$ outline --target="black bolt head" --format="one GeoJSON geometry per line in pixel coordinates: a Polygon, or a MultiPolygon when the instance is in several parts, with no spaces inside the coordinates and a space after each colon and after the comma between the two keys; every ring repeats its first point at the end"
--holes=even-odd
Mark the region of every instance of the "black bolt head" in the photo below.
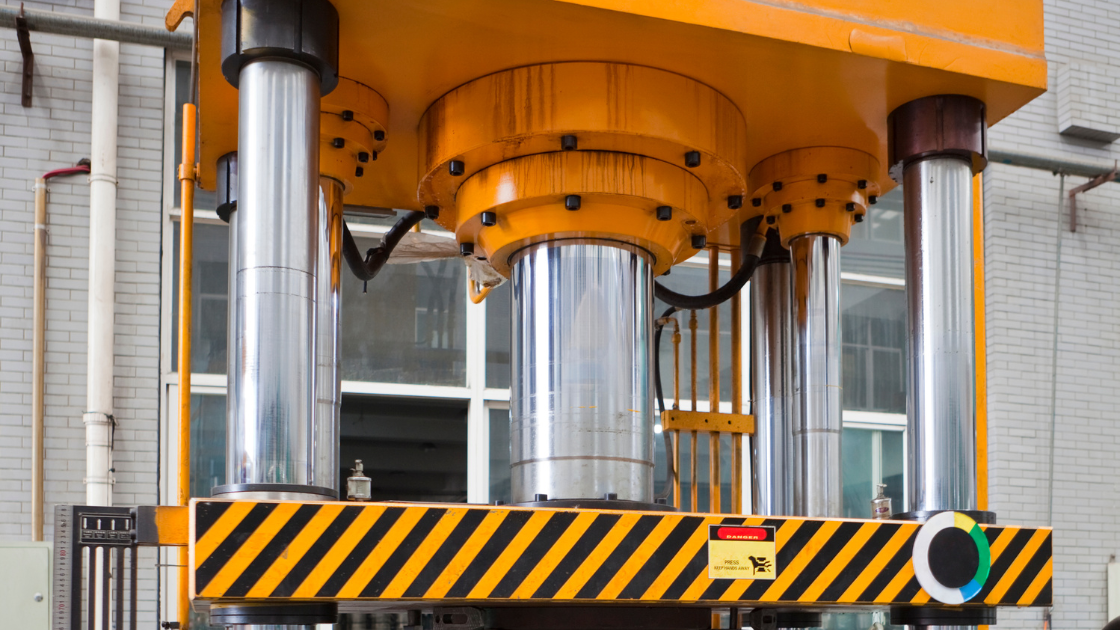
{"type": "Polygon", "coordinates": [[[768,225],[772,225],[776,223],[776,217],[772,215],[770,215],[766,217],[766,222],[768,225]]]}
{"type": "Polygon", "coordinates": [[[727,205],[729,209],[736,210],[742,207],[743,203],[743,195],[733,195],[728,197],[727,201],[727,205]]]}
{"type": "Polygon", "coordinates": [[[869,204],[874,205],[877,203],[878,197],[874,195],[870,195],[868,199],[869,199],[869,204]]]}
{"type": "Polygon", "coordinates": [[[375,141],[379,142],[384,141],[385,137],[385,132],[382,130],[377,130],[373,133],[375,141]]]}
{"type": "Polygon", "coordinates": [[[363,167],[359,166],[355,168],[355,176],[360,178],[364,175],[364,171],[363,167]]]}
{"type": "Polygon", "coordinates": [[[459,160],[451,160],[449,163],[449,171],[450,175],[455,176],[462,176],[465,172],[465,165],[463,161],[459,160]]]}
{"type": "Polygon", "coordinates": [[[370,158],[372,161],[376,161],[378,157],[378,152],[374,151],[370,153],[370,158]]]}
{"type": "Polygon", "coordinates": [[[696,151],[690,151],[685,154],[685,165],[690,168],[694,168],[699,166],[701,162],[701,156],[700,152],[696,151]]]}
{"type": "Polygon", "coordinates": [[[858,180],[857,185],[858,189],[866,189],[868,183],[867,180],[858,180]]]}
{"type": "Polygon", "coordinates": [[[567,151],[572,151],[578,149],[578,141],[576,135],[564,135],[561,139],[561,146],[562,150],[567,151]]]}
{"type": "Polygon", "coordinates": [[[438,218],[440,211],[439,206],[433,205],[427,205],[424,209],[426,216],[430,219],[434,220],[438,218]]]}
{"type": "Polygon", "coordinates": [[[782,205],[782,212],[784,213],[788,213],[792,212],[792,205],[787,203],[782,205]]]}
{"type": "Polygon", "coordinates": [[[474,243],[465,242],[460,244],[460,254],[465,257],[474,255],[474,243]]]}
{"type": "Polygon", "coordinates": [[[609,492],[604,494],[604,500],[608,500],[609,501],[613,500],[617,500],[618,496],[617,493],[609,492]]]}
{"type": "Polygon", "coordinates": [[[826,200],[822,198],[816,198],[815,203],[816,207],[821,208],[825,207],[826,201],[826,200]]]}
{"type": "Polygon", "coordinates": [[[854,221],[857,223],[862,223],[864,220],[864,215],[860,214],[856,214],[854,217],[854,221]]]}
{"type": "Polygon", "coordinates": [[[760,198],[752,198],[751,202],[753,207],[761,207],[762,203],[762,199],[760,198]]]}
{"type": "Polygon", "coordinates": [[[534,501],[537,502],[543,502],[548,501],[548,495],[546,494],[539,493],[534,495],[534,501]]]}
{"type": "Polygon", "coordinates": [[[672,206],[663,205],[656,208],[655,214],[657,221],[667,221],[671,220],[672,216],[672,206]]]}
{"type": "Polygon", "coordinates": [[[856,206],[854,202],[848,202],[845,207],[846,211],[850,212],[854,212],[856,208],[856,206]]]}
{"type": "Polygon", "coordinates": [[[357,158],[359,162],[363,163],[367,163],[370,158],[370,153],[362,151],[358,153],[357,158]]]}
{"type": "Polygon", "coordinates": [[[337,137],[332,140],[332,146],[339,149],[344,148],[345,144],[345,138],[337,137]]]}
{"type": "Polygon", "coordinates": [[[773,183],[772,187],[774,191],[781,191],[783,187],[783,186],[782,182],[778,181],[777,181],[773,183]]]}
{"type": "Polygon", "coordinates": [[[828,180],[828,175],[823,173],[817,175],[817,182],[821,184],[826,183],[828,180]]]}
{"type": "Polygon", "coordinates": [[[353,111],[349,110],[344,110],[341,114],[342,119],[345,121],[351,121],[354,119],[354,115],[353,111]]]}
{"type": "Polygon", "coordinates": [[[658,505],[667,505],[668,503],[668,499],[663,497],[657,497],[654,502],[658,505]]]}
{"type": "Polygon", "coordinates": [[[575,211],[581,209],[581,197],[578,195],[567,195],[565,198],[565,208],[570,211],[575,211]]]}
{"type": "Polygon", "coordinates": [[[697,250],[702,249],[706,246],[706,236],[701,234],[691,235],[691,244],[692,248],[697,250]]]}
{"type": "Polygon", "coordinates": [[[494,212],[489,211],[481,213],[481,221],[482,225],[488,227],[496,225],[497,218],[494,212]]]}

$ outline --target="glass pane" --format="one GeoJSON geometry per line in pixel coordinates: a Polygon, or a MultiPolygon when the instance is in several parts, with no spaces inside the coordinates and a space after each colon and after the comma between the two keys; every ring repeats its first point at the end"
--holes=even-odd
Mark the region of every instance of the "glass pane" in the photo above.
{"type": "Polygon", "coordinates": [[[356,459],[362,459],[366,475],[372,479],[372,501],[395,500],[433,502],[465,502],[467,497],[467,404],[463,401],[408,399],[347,395],[343,397],[341,413],[340,483],[344,483],[356,459]]]}
{"type": "Polygon", "coordinates": [[[874,486],[872,465],[873,461],[873,431],[867,430],[845,428],[842,435],[843,516],[851,518],[871,518],[870,501],[874,495],[874,486]]]}
{"type": "Polygon", "coordinates": [[[511,290],[508,282],[491,291],[484,303],[486,308],[486,387],[497,388],[510,388],[511,319],[511,290]]]}
{"type": "Polygon", "coordinates": [[[505,409],[489,409],[489,499],[491,503],[495,501],[511,502],[510,437],[510,411],[505,409]]]}
{"type": "Polygon", "coordinates": [[[906,304],[905,291],[900,288],[884,288],[845,283],[842,287],[843,366],[844,409],[895,413],[906,413],[906,304]]]}
{"type": "MultiPolygon", "coordinates": [[[[465,276],[463,263],[456,258],[416,264],[386,265],[372,282],[367,292],[363,292],[363,283],[345,269],[343,275],[342,336],[343,340],[342,363],[343,380],[461,386],[465,384],[465,276]]],[[[378,244],[378,239],[356,238],[359,249],[364,251],[378,244]]]]}
{"type": "MultiPolygon", "coordinates": [[[[228,226],[196,223],[194,227],[194,246],[192,270],[192,300],[191,369],[193,373],[225,374],[227,370],[228,288],[228,226]]],[[[173,224],[173,244],[172,301],[172,329],[175,333],[172,339],[172,369],[177,371],[178,361],[178,340],[179,276],[178,271],[180,232],[181,223],[176,220],[173,224]]]]}
{"type": "Polygon", "coordinates": [[[903,198],[902,187],[898,186],[886,195],[879,197],[877,204],[868,208],[867,220],[853,226],[850,240],[843,250],[841,265],[844,272],[896,278],[904,278],[904,239],[903,198]]]}
{"type": "MultiPolygon", "coordinates": [[[[189,100],[190,76],[190,63],[185,61],[177,61],[175,68],[175,92],[176,100],[174,113],[175,117],[174,153],[171,157],[173,200],[174,207],[179,208],[181,204],[181,191],[177,176],[177,170],[182,158],[182,130],[183,124],[182,115],[183,105],[189,100]]],[[[216,198],[214,192],[196,188],[195,193],[195,209],[212,209],[216,207],[216,198]]]]}
{"type": "Polygon", "coordinates": [[[191,395],[191,439],[190,448],[191,470],[190,493],[192,497],[210,497],[212,488],[225,483],[226,447],[226,395],[191,395]]]}
{"type": "Polygon", "coordinates": [[[897,514],[909,510],[903,502],[904,498],[904,475],[903,471],[904,461],[904,433],[900,431],[881,431],[881,483],[886,484],[885,494],[892,499],[892,511],[897,514]]]}
{"type": "MultiPolygon", "coordinates": [[[[697,401],[706,401],[709,397],[709,357],[710,321],[709,310],[697,311],[697,401]]],[[[670,275],[661,277],[657,280],[673,291],[691,295],[708,293],[708,268],[679,265],[672,269],[670,275]]],[[[726,302],[719,307],[720,361],[720,401],[730,401],[732,386],[731,382],[730,337],[731,325],[730,302],[726,302]]],[[[690,401],[691,394],[690,356],[691,348],[690,311],[675,313],[681,333],[680,356],[680,393],[682,401],[690,401]]],[[[661,379],[666,406],[671,408],[673,403],[673,364],[672,325],[664,330],[659,351],[661,366],[661,379]]],[[[663,301],[655,299],[654,314],[659,317],[669,307],[663,301]]],[[[721,269],[719,276],[721,285],[729,279],[731,273],[726,269],[721,269]]]]}

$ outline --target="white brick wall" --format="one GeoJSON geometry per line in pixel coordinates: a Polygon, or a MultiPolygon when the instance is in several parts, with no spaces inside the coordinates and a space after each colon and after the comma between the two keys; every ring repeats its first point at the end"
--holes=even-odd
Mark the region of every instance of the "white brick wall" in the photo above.
{"type": "MultiPolygon", "coordinates": [[[[1120,552],[1120,410],[1120,185],[1110,184],[1078,197],[1078,231],[1072,234],[1058,216],[1059,178],[1047,172],[993,165],[986,173],[985,221],[991,507],[1005,523],[1049,525],[1051,396],[1057,238],[1062,239],[1058,332],[1056,429],[1054,444],[1054,629],[1100,629],[1106,622],[1106,565],[1111,555],[1120,552]]],[[[1120,159],[1120,147],[1067,137],[1057,134],[1060,116],[1056,76],[1071,64],[1090,64],[1120,71],[1120,3],[1113,0],[1046,0],[1046,44],[1052,90],[991,130],[990,145],[1001,150],[1021,150],[1063,158],[1120,159]]],[[[1040,611],[1001,612],[999,628],[1042,628],[1040,611]]],[[[1093,84],[1094,98],[1110,103],[1120,98],[1120,86],[1106,82],[1093,84]]],[[[1085,182],[1085,178],[1066,178],[1066,190],[1085,182]]]]}
{"type": "MultiPolygon", "coordinates": [[[[47,170],[71,165],[90,154],[91,40],[31,33],[36,65],[33,108],[20,105],[22,59],[13,31],[4,31],[0,46],[0,264],[0,539],[30,540],[30,455],[33,179],[47,170]]],[[[164,109],[164,50],[122,44],[120,74],[116,280],[115,411],[115,502],[122,505],[151,504],[158,500],[160,246],[164,109]]],[[[55,180],[49,185],[45,431],[46,537],[52,536],[53,504],[84,502],[85,445],[82,417],[85,401],[89,210],[87,180],[81,176],[55,180]]],[[[123,0],[122,19],[160,25],[171,0],[123,0]]],[[[155,627],[155,553],[143,553],[141,625],[155,627]]],[[[92,16],[93,0],[71,0],[55,2],[26,2],[27,7],[92,16]]]]}

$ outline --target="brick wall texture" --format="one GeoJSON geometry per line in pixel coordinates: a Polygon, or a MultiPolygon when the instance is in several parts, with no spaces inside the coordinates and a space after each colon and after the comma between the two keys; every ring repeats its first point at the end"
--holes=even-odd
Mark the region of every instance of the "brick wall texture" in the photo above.
{"type": "MultiPolygon", "coordinates": [[[[1120,387],[1120,246],[1120,186],[1110,184],[1079,197],[1078,232],[1070,233],[1058,213],[1060,178],[1046,172],[996,165],[985,174],[985,221],[991,507],[1003,522],[1055,526],[1055,599],[1053,629],[1098,629],[1106,623],[1106,562],[1120,550],[1120,387]],[[1051,405],[1051,387],[1056,377],[1056,407],[1051,405]]],[[[33,178],[47,170],[69,165],[90,154],[91,41],[33,33],[36,57],[34,107],[20,107],[21,56],[14,36],[0,42],[4,72],[0,77],[0,473],[0,539],[29,538],[33,178]]],[[[122,505],[150,504],[159,501],[161,220],[164,120],[164,50],[121,45],[116,291],[115,412],[117,421],[115,502],[122,505]]],[[[85,397],[88,230],[88,185],[82,176],[50,183],[47,300],[46,453],[47,539],[51,534],[50,505],[84,501],[84,432],[81,420],[85,397]]],[[[1046,0],[1047,51],[1052,87],[1062,64],[1085,63],[1120,68],[1120,3],[1107,0],[1046,0]]],[[[1120,159],[1120,150],[1109,145],[1059,136],[1058,97],[1051,91],[991,130],[991,146],[1004,150],[1106,160],[1120,159]]],[[[123,0],[122,19],[159,25],[170,0],[123,0]]],[[[145,571],[142,624],[155,627],[154,556],[145,571]]],[[[1040,611],[1002,612],[1000,628],[1042,628],[1040,611]]],[[[28,7],[91,15],[92,0],[64,0],[57,2],[27,2],[28,7]]],[[[1120,85],[1103,85],[1111,99],[1120,98],[1120,85]]],[[[1067,177],[1065,190],[1085,180],[1067,177]]]]}

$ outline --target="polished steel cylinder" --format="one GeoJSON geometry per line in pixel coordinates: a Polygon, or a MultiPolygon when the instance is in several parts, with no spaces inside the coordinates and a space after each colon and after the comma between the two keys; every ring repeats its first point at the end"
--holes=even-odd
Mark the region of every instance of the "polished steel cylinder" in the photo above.
{"type": "Polygon", "coordinates": [[[972,210],[972,172],[970,163],[955,156],[924,159],[908,165],[904,171],[906,272],[908,314],[909,387],[908,398],[908,507],[910,511],[969,510],[977,509],[975,446],[975,362],[972,210]]]}
{"type": "Polygon", "coordinates": [[[752,409],[756,424],[752,461],[754,470],[753,513],[763,515],[793,515],[794,476],[790,467],[793,460],[793,371],[794,358],[791,311],[790,262],[770,262],[757,268],[751,280],[751,368],[753,400],[752,409]]]}
{"type": "Polygon", "coordinates": [[[649,254],[637,248],[611,241],[559,241],[532,246],[516,254],[511,271],[512,303],[511,473],[513,502],[529,502],[542,493],[550,499],[602,498],[612,492],[621,500],[652,502],[653,494],[652,322],[653,277],[649,254]]]}
{"type": "Polygon", "coordinates": [[[239,426],[237,418],[240,384],[240,375],[238,363],[237,341],[240,337],[239,332],[236,304],[237,298],[236,286],[238,273],[237,216],[236,204],[232,204],[228,217],[228,281],[227,293],[228,297],[227,312],[227,372],[226,415],[227,431],[234,426],[239,426]]]}
{"type": "Polygon", "coordinates": [[[792,290],[792,328],[794,351],[794,458],[794,515],[814,517],[842,517],[841,440],[842,426],[841,399],[840,276],[840,240],[828,235],[805,235],[790,241],[792,290]]]}
{"type": "Polygon", "coordinates": [[[315,400],[317,289],[316,278],[321,240],[319,196],[319,129],[320,107],[319,76],[303,65],[279,59],[263,59],[249,62],[240,71],[239,110],[239,171],[237,220],[233,238],[237,238],[236,339],[232,340],[237,384],[236,415],[228,430],[227,484],[284,484],[314,486],[337,492],[336,444],[323,444],[315,427],[315,400]]]}
{"type": "Polygon", "coordinates": [[[316,274],[317,299],[316,342],[317,363],[315,377],[316,406],[314,432],[314,451],[324,457],[331,451],[329,460],[322,463],[337,468],[339,441],[341,397],[341,318],[342,262],[343,184],[335,179],[322,177],[320,183],[318,260],[316,274]]]}

